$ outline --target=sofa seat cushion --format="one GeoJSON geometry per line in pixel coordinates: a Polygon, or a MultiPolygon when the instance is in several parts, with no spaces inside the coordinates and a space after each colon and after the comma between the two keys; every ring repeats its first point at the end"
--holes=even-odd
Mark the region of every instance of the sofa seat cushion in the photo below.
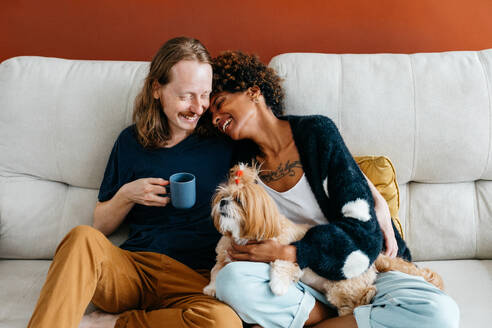
{"type": "MultiPolygon", "coordinates": [[[[428,267],[440,273],[444,280],[446,292],[458,303],[461,315],[461,327],[487,327],[492,321],[492,298],[492,260],[451,260],[449,261],[436,261],[418,262],[419,265],[428,267]]],[[[22,328],[26,327],[35,305],[50,265],[51,261],[45,260],[1,260],[0,265],[0,291],[0,305],[0,328],[22,328]]],[[[91,312],[94,308],[91,304],[86,312],[91,312]]]]}
{"type": "Polygon", "coordinates": [[[47,260],[36,260],[32,261],[26,260],[0,260],[0,288],[0,304],[3,304],[0,308],[0,327],[4,328],[9,327],[15,328],[26,327],[35,305],[41,289],[45,281],[46,277],[51,261],[47,260]]]}
{"type": "MultiPolygon", "coordinates": [[[[25,328],[27,325],[35,306],[40,293],[41,289],[44,284],[49,267],[52,261],[48,260],[0,260],[0,291],[0,305],[0,328],[25,328]]],[[[93,312],[96,308],[90,303],[85,313],[93,312]]]]}

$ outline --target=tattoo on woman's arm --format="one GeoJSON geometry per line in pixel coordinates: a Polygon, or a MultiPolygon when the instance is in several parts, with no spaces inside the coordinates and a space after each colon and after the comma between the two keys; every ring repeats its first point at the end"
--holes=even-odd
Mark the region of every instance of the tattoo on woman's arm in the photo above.
{"type": "Polygon", "coordinates": [[[285,164],[281,163],[279,165],[276,170],[265,172],[260,173],[260,179],[266,183],[268,183],[274,181],[276,181],[286,176],[294,176],[295,174],[294,168],[301,168],[302,170],[302,165],[300,161],[296,161],[290,162],[290,160],[288,160],[285,164]]]}

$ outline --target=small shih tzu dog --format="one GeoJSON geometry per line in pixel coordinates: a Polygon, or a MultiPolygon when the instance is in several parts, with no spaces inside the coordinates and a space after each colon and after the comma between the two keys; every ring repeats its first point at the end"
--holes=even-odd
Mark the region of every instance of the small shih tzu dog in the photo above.
{"type": "MultiPolygon", "coordinates": [[[[219,186],[213,200],[212,207],[212,214],[215,226],[223,235],[216,248],[217,261],[211,272],[210,283],[203,290],[205,295],[215,296],[215,280],[218,273],[227,263],[231,262],[227,252],[233,242],[243,245],[252,240],[258,241],[272,239],[282,244],[289,244],[302,238],[311,225],[295,224],[280,213],[274,201],[258,183],[258,172],[256,168],[240,164],[231,169],[228,182],[219,186]]],[[[331,281],[318,275],[309,268],[301,270],[297,264],[282,260],[276,260],[270,264],[270,288],[275,295],[282,295],[286,293],[291,283],[299,280],[324,293],[328,301],[336,307],[340,316],[352,313],[355,307],[362,305],[369,304],[376,293],[375,281],[377,272],[398,271],[422,277],[439,288],[443,290],[441,277],[431,270],[418,268],[413,264],[398,258],[391,258],[381,254],[370,268],[357,277],[338,281],[331,281]]]]}

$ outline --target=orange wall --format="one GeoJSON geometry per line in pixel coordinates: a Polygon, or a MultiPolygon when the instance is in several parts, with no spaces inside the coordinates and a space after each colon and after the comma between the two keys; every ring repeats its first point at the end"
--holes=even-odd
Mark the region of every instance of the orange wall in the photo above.
{"type": "Polygon", "coordinates": [[[492,0],[311,0],[301,1],[279,0],[272,1],[264,0],[195,1],[191,0],[171,1],[157,0],[8,0],[0,3],[0,60],[19,55],[36,55],[83,59],[148,60],[164,41],[173,36],[184,35],[197,37],[207,46],[214,56],[224,49],[238,49],[259,54],[261,59],[266,62],[274,55],[285,52],[329,52],[348,53],[397,52],[419,52],[457,50],[478,50],[492,47],[492,0]]]}

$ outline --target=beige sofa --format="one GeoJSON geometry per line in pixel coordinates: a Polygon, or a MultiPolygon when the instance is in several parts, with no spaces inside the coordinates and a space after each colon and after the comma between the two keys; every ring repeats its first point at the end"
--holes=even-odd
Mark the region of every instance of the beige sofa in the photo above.
{"type": "MultiPolygon", "coordinates": [[[[405,55],[385,54],[363,55],[286,54],[273,58],[270,64],[284,77],[287,113],[292,114],[324,114],[335,120],[353,155],[384,155],[392,159],[400,185],[400,214],[406,238],[416,260],[440,272],[450,295],[458,302],[461,313],[461,328],[490,327],[492,320],[492,165],[492,50],[477,52],[457,52],[405,55]]],[[[143,81],[149,63],[142,62],[80,61],[35,57],[16,57],[0,63],[0,328],[25,328],[33,309],[57,244],[72,227],[82,224],[90,224],[100,182],[113,143],[119,132],[131,122],[133,100],[143,81]]],[[[112,239],[115,244],[122,241],[126,231],[119,231],[112,239]]]]}

